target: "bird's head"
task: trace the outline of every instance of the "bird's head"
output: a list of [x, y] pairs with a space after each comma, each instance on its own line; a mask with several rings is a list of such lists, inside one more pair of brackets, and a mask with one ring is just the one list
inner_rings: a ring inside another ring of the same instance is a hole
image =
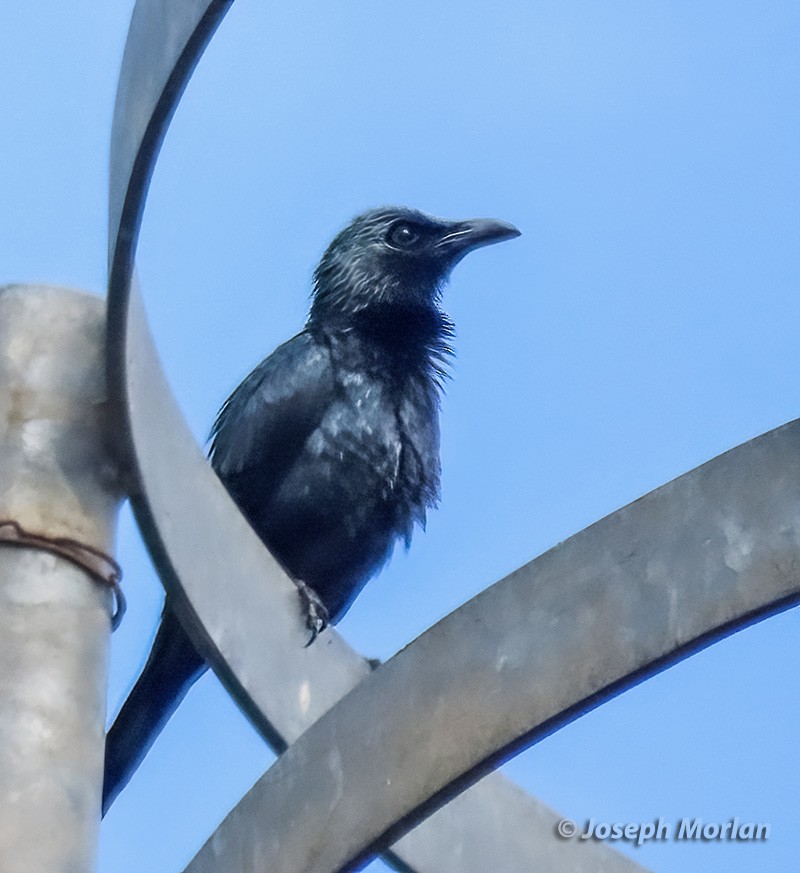
[[387, 207], [368, 211], [358, 216], [333, 239], [315, 272], [311, 318], [347, 319], [367, 310], [388, 309], [415, 309], [436, 307], [441, 290], [454, 266], [468, 253], [476, 248], [516, 237], [520, 232], [510, 224], [488, 219], [475, 219], [464, 221], [447, 221], [406, 207]]

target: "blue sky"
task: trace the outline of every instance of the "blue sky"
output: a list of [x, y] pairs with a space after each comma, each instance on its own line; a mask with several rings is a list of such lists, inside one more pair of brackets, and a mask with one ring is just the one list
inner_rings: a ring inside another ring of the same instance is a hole
[[[800, 8], [795, 2], [537, 2], [510, 0], [502, 4], [356, 2], [275, 4], [237, 0], [193, 78], [164, 145], [144, 219], [138, 265], [150, 315], [167, 371], [193, 430], [202, 441], [219, 405], [244, 374], [304, 321], [311, 271], [332, 234], [364, 207], [399, 202], [449, 217], [494, 216], [517, 224], [521, 239], [473, 254], [455, 271], [445, 303], [457, 326], [457, 356], [442, 412], [443, 500], [424, 533], [367, 588], [339, 628], [357, 650], [385, 658], [485, 586], [603, 515], [738, 443], [798, 416], [800, 286]], [[772, 824], [769, 842], [751, 845], [657, 843], [629, 852], [656, 872], [794, 870], [798, 850], [797, 641], [800, 619], [795, 610], [748, 629], [614, 699], [513, 760], [506, 771], [535, 795], [579, 821], [738, 817]], [[104, 290], [107, 152], [115, 85], [132, 2], [39, 1], [0, 8], [2, 210], [0, 214], [0, 281], [43, 281]], [[100, 873], [178, 871], [272, 758], [210, 675], [196, 687], [102, 827]], [[159, 610], [159, 588], [127, 511], [120, 520], [119, 548], [130, 611], [113, 641], [110, 710], [115, 710], [145, 656]]]

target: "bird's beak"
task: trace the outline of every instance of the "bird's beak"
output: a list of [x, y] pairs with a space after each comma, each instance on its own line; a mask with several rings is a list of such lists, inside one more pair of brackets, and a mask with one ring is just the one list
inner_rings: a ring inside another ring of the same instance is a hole
[[522, 233], [511, 224], [491, 219], [472, 219], [466, 221], [454, 222], [437, 244], [437, 248], [447, 249], [454, 254], [462, 256], [477, 248], [517, 237]]

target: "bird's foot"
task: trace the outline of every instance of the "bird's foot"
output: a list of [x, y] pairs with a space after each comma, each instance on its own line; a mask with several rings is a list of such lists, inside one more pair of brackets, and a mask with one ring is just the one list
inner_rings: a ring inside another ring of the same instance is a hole
[[301, 580], [295, 580], [298, 589], [307, 628], [311, 634], [306, 646], [310, 646], [316, 638], [330, 623], [330, 618], [328, 610], [314, 590]]

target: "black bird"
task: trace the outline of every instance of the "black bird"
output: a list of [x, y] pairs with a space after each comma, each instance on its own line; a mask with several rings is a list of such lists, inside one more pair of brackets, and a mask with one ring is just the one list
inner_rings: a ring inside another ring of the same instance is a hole
[[[381, 208], [360, 215], [333, 239], [315, 272], [310, 312], [304, 329], [258, 365], [225, 402], [212, 429], [211, 464], [259, 537], [298, 585], [312, 640], [328, 621], [338, 622], [366, 582], [386, 562], [398, 538], [408, 546], [415, 524], [424, 525], [427, 509], [435, 507], [439, 494], [439, 397], [453, 333], [452, 323], [440, 307], [441, 291], [453, 267], [471, 250], [520, 235], [512, 225], [492, 220], [446, 221], [406, 208]], [[206, 669], [167, 601], [158, 633], [145, 668], [107, 736], [103, 806], [105, 814], [190, 686]]]

